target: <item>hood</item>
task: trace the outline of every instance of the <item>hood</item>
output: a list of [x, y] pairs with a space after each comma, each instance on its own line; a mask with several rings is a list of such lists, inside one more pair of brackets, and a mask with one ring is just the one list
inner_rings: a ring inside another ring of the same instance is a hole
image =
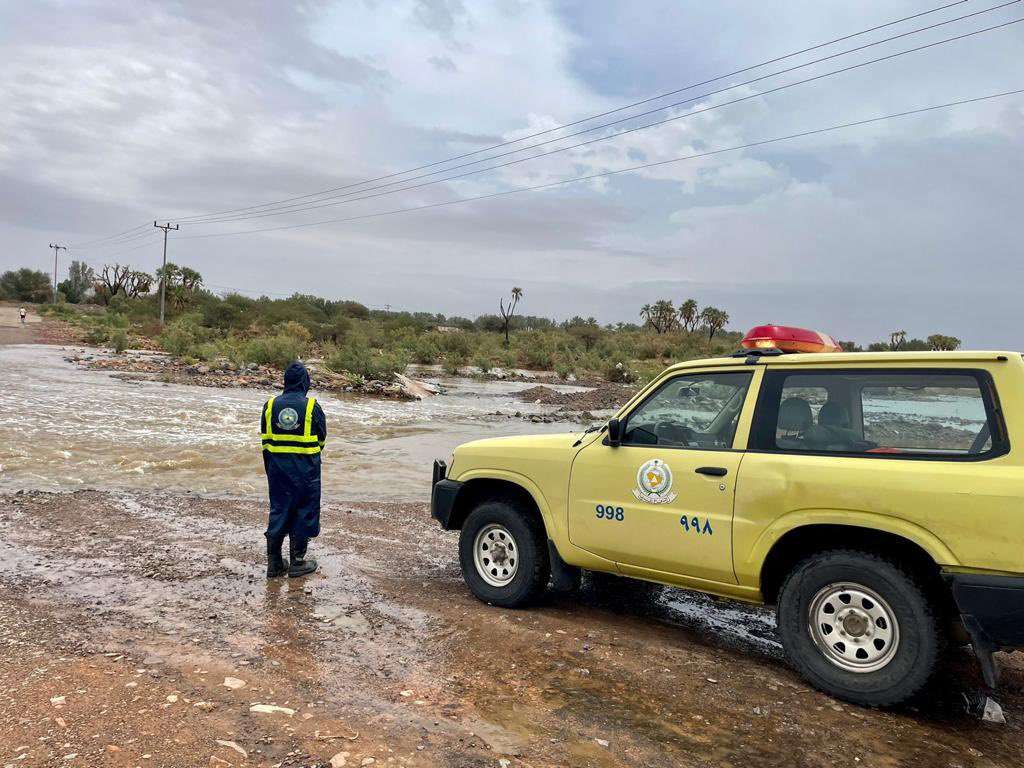
[[310, 387], [310, 376], [305, 366], [299, 360], [291, 363], [284, 373], [284, 392], [287, 393], [297, 392], [303, 395], [307, 393]]
[[467, 450], [474, 453], [499, 452], [510, 450], [520, 450], [529, 451], [539, 449], [569, 449], [579, 436], [580, 432], [568, 433], [534, 434], [489, 438], [472, 441], [458, 446], [457, 451]]

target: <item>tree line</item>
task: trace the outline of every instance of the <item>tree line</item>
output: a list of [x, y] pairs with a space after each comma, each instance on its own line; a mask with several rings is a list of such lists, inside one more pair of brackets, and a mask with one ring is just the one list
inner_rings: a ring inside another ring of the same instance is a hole
[[691, 332], [703, 331], [707, 333], [709, 342], [713, 339], [716, 333], [725, 328], [729, 321], [729, 314], [723, 310], [709, 305], [701, 308], [695, 299], [690, 298], [683, 301], [677, 309], [671, 300], [662, 299], [650, 304], [645, 304], [640, 311], [640, 317], [645, 320], [645, 327], [649, 327], [659, 334], [663, 334], [673, 330], [680, 329]]

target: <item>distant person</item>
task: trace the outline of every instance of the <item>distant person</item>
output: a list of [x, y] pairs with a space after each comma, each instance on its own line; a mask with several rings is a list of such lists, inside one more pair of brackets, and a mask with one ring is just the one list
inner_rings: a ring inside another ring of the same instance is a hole
[[[262, 450], [269, 489], [270, 512], [266, 534], [268, 563], [267, 578], [283, 576], [298, 577], [314, 572], [318, 562], [306, 556], [309, 540], [320, 533], [321, 456], [326, 437], [326, 419], [323, 411], [315, 399], [307, 396], [310, 385], [310, 377], [304, 365], [296, 360], [285, 371], [283, 393], [267, 401], [261, 417]], [[289, 537], [289, 563], [285, 564], [282, 554], [284, 536]]]
[[19, 308], [19, 313], [21, 324], [26, 324], [27, 310], [23, 307]]

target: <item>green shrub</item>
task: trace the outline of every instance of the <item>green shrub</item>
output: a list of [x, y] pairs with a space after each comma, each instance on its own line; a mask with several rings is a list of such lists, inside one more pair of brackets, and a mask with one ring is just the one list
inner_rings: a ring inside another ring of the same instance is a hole
[[257, 337], [245, 342], [242, 350], [243, 360], [247, 362], [284, 368], [292, 362], [302, 358], [305, 352], [308, 339], [301, 338], [283, 331], [274, 335]]
[[549, 334], [541, 331], [529, 331], [516, 334], [513, 346], [518, 364], [530, 369], [550, 370], [554, 363], [554, 343]]
[[403, 372], [408, 364], [408, 358], [400, 351], [384, 353], [372, 348], [364, 339], [354, 338], [348, 343], [330, 353], [325, 361], [328, 368], [336, 372], [354, 374], [369, 380], [390, 380], [394, 374]]
[[175, 320], [168, 324], [158, 338], [161, 348], [173, 356], [181, 357], [191, 353], [194, 346], [201, 341], [201, 328], [191, 317], [186, 315]]
[[86, 343], [91, 345], [96, 346], [106, 343], [109, 335], [109, 331], [105, 326], [97, 325], [88, 330], [85, 336]]
[[473, 365], [478, 368], [479, 368], [481, 373], [486, 374], [490, 371], [492, 366], [490, 358], [488, 356], [481, 354], [477, 354], [473, 359]]
[[407, 349], [408, 353], [414, 362], [426, 365], [436, 363], [441, 357], [441, 351], [435, 340], [433, 335], [423, 334], [417, 338], [413, 339]]
[[129, 338], [127, 332], [123, 329], [118, 329], [110, 334], [108, 340], [116, 353], [119, 354], [123, 353], [129, 346]]
[[445, 372], [451, 375], [458, 375], [466, 362], [467, 359], [457, 353], [452, 352], [445, 355], [442, 365]]
[[439, 348], [447, 355], [455, 355], [462, 358], [467, 358], [473, 349], [473, 343], [469, 335], [463, 332], [449, 332], [436, 334], [437, 341]]
[[564, 380], [568, 378], [568, 377], [576, 372], [572, 363], [565, 359], [560, 359], [555, 364], [554, 370], [559, 377]]
[[603, 370], [603, 376], [607, 381], [615, 383], [632, 383], [635, 379], [635, 374], [631, 370], [628, 361], [620, 360], [608, 360]]

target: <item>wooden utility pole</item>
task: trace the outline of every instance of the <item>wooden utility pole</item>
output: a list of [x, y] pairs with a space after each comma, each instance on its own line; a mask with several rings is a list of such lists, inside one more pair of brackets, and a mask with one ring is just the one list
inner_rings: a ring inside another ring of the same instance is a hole
[[163, 242], [163, 267], [161, 271], [160, 313], [159, 320], [161, 327], [164, 323], [165, 315], [165, 303], [167, 276], [166, 270], [167, 262], [167, 239], [169, 230], [179, 230], [179, 225], [170, 225], [168, 221], [165, 225], [160, 225], [154, 220], [154, 227], [163, 230], [164, 235]]
[[52, 301], [55, 305], [57, 303], [58, 281], [58, 256], [59, 250], [63, 250], [67, 251], [67, 247], [57, 244], [52, 243], [48, 246], [54, 250], [54, 267], [52, 293]]

